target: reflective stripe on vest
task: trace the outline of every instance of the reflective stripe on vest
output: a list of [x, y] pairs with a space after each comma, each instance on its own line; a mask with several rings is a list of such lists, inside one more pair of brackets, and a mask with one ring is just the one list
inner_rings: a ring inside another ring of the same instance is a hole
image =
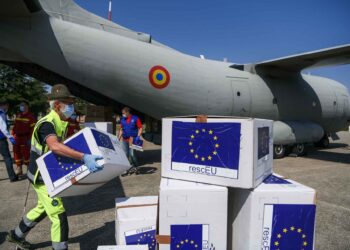
[[[55, 132], [59, 140], [61, 141], [65, 139], [68, 123], [61, 120], [58, 114], [53, 110], [48, 114], [37, 122], [33, 130], [33, 132], [31, 140], [31, 150], [39, 155], [41, 155], [47, 152], [48, 148], [46, 144], [44, 144], [44, 146], [40, 144], [38, 134], [38, 130], [43, 123], [47, 122], [51, 123], [54, 127]], [[35, 173], [31, 172], [28, 169], [28, 177], [34, 184], [39, 174], [39, 169], [36, 167]]]

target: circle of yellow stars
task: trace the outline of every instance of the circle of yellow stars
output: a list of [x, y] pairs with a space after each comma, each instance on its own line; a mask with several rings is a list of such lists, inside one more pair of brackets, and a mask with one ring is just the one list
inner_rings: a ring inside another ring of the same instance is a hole
[[72, 170], [74, 166], [75, 168], [76, 164], [74, 161], [73, 165], [69, 166], [64, 166], [61, 161], [63, 159], [60, 157], [58, 157], [58, 161], [59, 167], [60, 165], [62, 169], [68, 171], [68, 170]]
[[178, 249], [182, 246], [183, 246], [187, 245], [185, 244], [193, 246], [196, 248], [200, 247], [197, 245], [199, 244], [197, 244], [192, 240], [186, 239], [181, 241], [176, 245], [176, 249], [177, 247]]
[[137, 245], [143, 244], [142, 242], [144, 241], [141, 241], [147, 238], [147, 237], [151, 239], [153, 240], [149, 243], [148, 244], [150, 249], [155, 249], [156, 244], [156, 240], [154, 235], [149, 234], [151, 233], [146, 234], [148, 233], [145, 233], [139, 237]]
[[[211, 130], [207, 130], [203, 128], [204, 129], [199, 129], [195, 130], [193, 134], [191, 134], [190, 139], [190, 141], [188, 142], [190, 153], [193, 154], [194, 158], [201, 161], [201, 162], [210, 161], [212, 160], [214, 156], [218, 155], [217, 149], [221, 146], [220, 145], [218, 142], [218, 136], [214, 135], [214, 132]], [[195, 138], [201, 134], [202, 133], [203, 134], [208, 133], [212, 138], [214, 142], [214, 148], [210, 155], [204, 156], [206, 155], [200, 155], [197, 153], [196, 153], [194, 148], [193, 147]]]
[[293, 226], [289, 227], [291, 228], [283, 228], [282, 232], [277, 234], [277, 240], [272, 244], [275, 246], [275, 250], [280, 250], [279, 248], [281, 240], [282, 240], [284, 235], [286, 235], [290, 232], [297, 232], [300, 236], [302, 239], [302, 245], [300, 250], [304, 250], [305, 249], [303, 248], [308, 246], [307, 238], [306, 240], [306, 234], [304, 234], [301, 228], [297, 228]]

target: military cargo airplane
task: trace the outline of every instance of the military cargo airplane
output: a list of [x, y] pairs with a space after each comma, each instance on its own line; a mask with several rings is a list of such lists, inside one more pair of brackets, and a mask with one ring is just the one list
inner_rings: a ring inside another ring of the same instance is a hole
[[329, 136], [349, 125], [350, 119], [349, 93], [345, 86], [331, 79], [300, 73], [305, 69], [350, 63], [350, 44], [268, 61], [243, 65], [203, 59], [181, 53], [154, 40], [151, 35], [133, 31], [88, 12], [71, 0], [2, 0], [0, 4], [0, 61], [40, 80], [50, 83], [65, 83], [75, 95], [96, 103], [105, 104], [122, 103], [158, 119], [166, 116], [177, 115], [200, 114], [265, 118], [274, 120], [274, 152], [276, 157], [284, 157], [288, 145], [299, 155], [305, 153], [305, 143], [317, 143], [327, 147]]

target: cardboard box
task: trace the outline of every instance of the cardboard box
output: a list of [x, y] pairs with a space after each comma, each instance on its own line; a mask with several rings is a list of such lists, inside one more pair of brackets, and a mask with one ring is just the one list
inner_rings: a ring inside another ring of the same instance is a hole
[[199, 182], [232, 187], [249, 188], [253, 188], [259, 185], [266, 177], [272, 173], [273, 150], [272, 129], [272, 121], [268, 120], [245, 118], [215, 117], [209, 117], [205, 123], [196, 123], [195, 117], [176, 117], [163, 119], [162, 140], [162, 176], [164, 177]]
[[97, 250], [149, 250], [148, 246], [146, 245], [138, 245], [128, 246], [124, 245], [120, 245], [118, 246], [98, 246]]
[[315, 215], [316, 207], [315, 203], [316, 193], [314, 189], [310, 188], [291, 180], [275, 175], [271, 175], [263, 183], [253, 190], [229, 189], [229, 226], [228, 241], [229, 249], [238, 250], [274, 249], [300, 249], [309, 250], [313, 249], [314, 243]]
[[115, 136], [92, 128], [85, 128], [66, 140], [64, 144], [78, 151], [90, 154], [103, 156], [103, 160], [99, 160], [98, 163], [104, 166], [103, 170], [95, 173], [91, 173], [82, 161], [72, 159], [57, 155], [50, 151], [37, 159], [37, 163], [46, 186], [51, 197], [59, 196], [60, 197], [86, 194], [101, 186], [110, 180], [122, 174], [131, 167], [129, 162], [122, 148], [120, 143]]
[[84, 122], [84, 127], [96, 128], [97, 129], [104, 132], [112, 134], [113, 132], [113, 126], [112, 122], [86, 122], [85, 124]]
[[213, 250], [226, 249], [227, 245], [227, 209], [228, 191], [226, 187], [217, 186], [205, 184], [172, 179], [162, 178], [160, 188], [159, 223], [159, 250], [192, 249], [200, 249]]
[[116, 241], [117, 245], [130, 245], [147, 244], [150, 250], [156, 250], [156, 230], [158, 207], [158, 196], [144, 196], [142, 197], [118, 198], [116, 200]]

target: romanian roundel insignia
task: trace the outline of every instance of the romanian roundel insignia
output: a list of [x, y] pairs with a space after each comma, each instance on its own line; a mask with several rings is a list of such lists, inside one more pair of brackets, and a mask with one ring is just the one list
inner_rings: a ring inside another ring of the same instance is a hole
[[152, 67], [149, 73], [149, 80], [153, 87], [157, 88], [158, 89], [162, 89], [168, 86], [170, 82], [170, 75], [167, 69], [162, 66], [158, 66], [160, 65]]

